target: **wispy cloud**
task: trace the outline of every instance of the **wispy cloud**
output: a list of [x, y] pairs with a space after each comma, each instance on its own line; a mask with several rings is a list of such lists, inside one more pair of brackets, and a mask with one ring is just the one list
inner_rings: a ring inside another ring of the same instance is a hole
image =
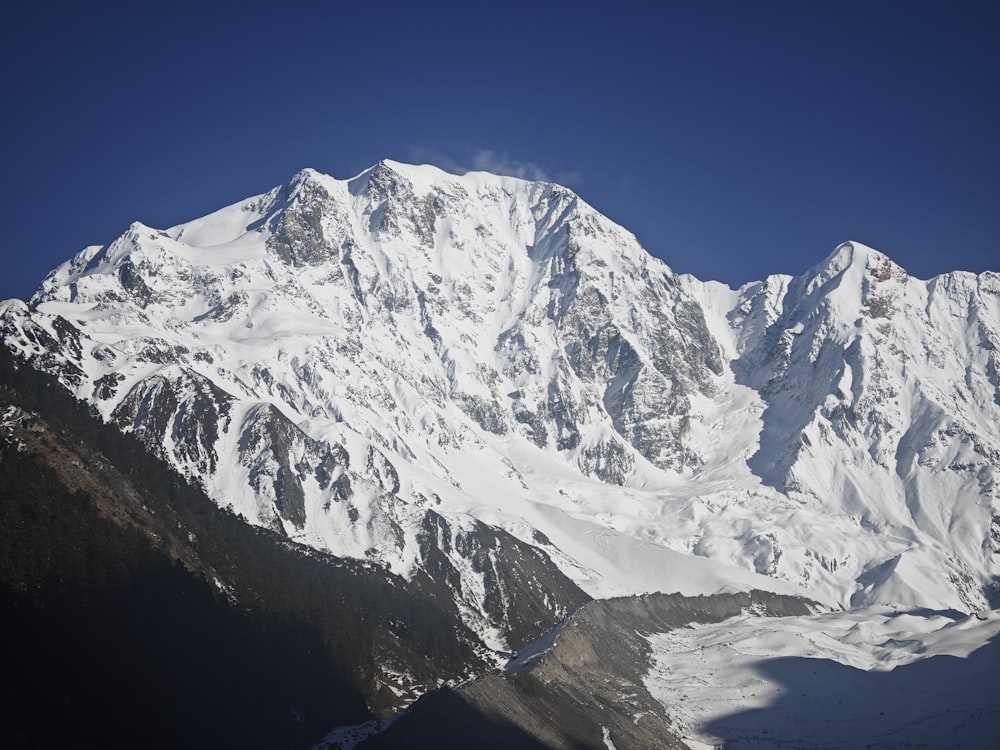
[[412, 161], [430, 163], [450, 172], [461, 174], [471, 171], [483, 171], [535, 181], [554, 182], [568, 186], [578, 185], [582, 180], [580, 173], [574, 171], [552, 172], [539, 164], [514, 158], [505, 153], [489, 149], [479, 149], [473, 152], [465, 159], [460, 159], [425, 148], [410, 148], [409, 157]]
[[512, 176], [529, 180], [550, 182], [554, 180], [543, 167], [532, 162], [522, 161], [512, 158], [505, 153], [498, 153], [489, 149], [484, 149], [476, 152], [472, 158], [472, 169], [476, 171], [484, 171]]
[[404, 160], [410, 163], [417, 164], [431, 164], [454, 174], [463, 174], [470, 169], [468, 165], [464, 165], [450, 156], [429, 148], [417, 146], [408, 149]]

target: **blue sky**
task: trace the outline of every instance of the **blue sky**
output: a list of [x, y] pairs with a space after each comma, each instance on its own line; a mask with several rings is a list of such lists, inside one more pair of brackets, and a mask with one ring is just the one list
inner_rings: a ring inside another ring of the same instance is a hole
[[775, 272], [800, 273], [848, 238], [872, 244], [922, 279], [949, 270], [1000, 269], [1000, 2], [818, 2], [485, 3], [256, 3], [160, 3], [19, 4], [5, 12], [0, 53], [4, 101], [0, 130], [4, 272], [0, 278], [0, 298], [28, 296], [47, 271], [86, 245], [109, 243], [134, 220], [165, 228], [280, 184], [305, 165], [345, 178], [384, 158], [459, 168], [479, 167], [565, 182], [598, 209], [637, 234], [644, 246], [676, 270], [737, 285]]

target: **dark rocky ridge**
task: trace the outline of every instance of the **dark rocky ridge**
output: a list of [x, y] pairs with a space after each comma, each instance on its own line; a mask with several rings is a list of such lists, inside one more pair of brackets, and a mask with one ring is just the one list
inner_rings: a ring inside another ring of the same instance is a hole
[[[255, 627], [260, 618], [275, 617], [295, 628], [314, 630], [322, 647], [316, 654], [318, 679], [338, 679], [352, 691], [353, 713], [337, 714], [332, 688], [316, 688], [316, 714], [310, 731], [364, 719], [364, 711], [389, 714], [443, 682], [464, 679], [488, 669], [485, 647], [460, 616], [461, 583], [455, 560], [463, 557], [487, 583], [486, 610], [508, 641], [516, 646], [532, 641], [557, 621], [552, 612], [571, 612], [589, 599], [539, 549], [478, 521], [470, 529], [453, 528], [443, 516], [426, 509], [421, 550], [425, 568], [409, 582], [367, 562], [341, 559], [288, 541], [283, 534], [250, 526], [218, 506], [161, 460], [137, 438], [101, 421], [90, 406], [75, 400], [59, 382], [0, 347], [0, 465], [4, 544], [0, 580], [13, 606], [48, 633], [58, 629], [43, 612], [61, 600], [70, 609], [98, 600], [95, 617], [124, 606], [114, 591], [135, 592], [148, 567], [162, 572], [168, 585], [199, 591], [196, 618], [236, 618], [237, 627]], [[306, 467], [327, 481], [348, 459], [325, 450], [321, 460]], [[260, 647], [282, 652], [294, 638], [282, 630], [272, 645], [265, 636]], [[295, 426], [280, 418], [286, 429], [269, 437], [296, 440]], [[142, 595], [156, 601], [157, 572]], [[110, 570], [122, 571], [112, 593], [106, 590]], [[67, 594], [61, 583], [67, 570], [75, 576]], [[303, 466], [281, 466], [279, 470], [299, 473]], [[290, 671], [274, 683], [295, 679]]]
[[482, 645], [461, 621], [452, 599], [419, 582], [409, 583], [377, 567], [315, 552], [224, 512], [135, 441], [95, 419], [56, 383], [0, 352], [0, 589], [4, 620], [10, 628], [6, 643], [3, 734], [5, 747], [49, 747], [89, 736], [102, 747], [133, 747], [143, 722], [160, 734], [148, 741], [153, 747], [296, 747], [319, 738], [332, 725], [357, 722], [393, 710], [443, 681], [465, 678], [485, 668]]
[[649, 669], [652, 650], [646, 636], [697, 623], [714, 623], [751, 611], [764, 616], [808, 615], [815, 604], [799, 598], [758, 591], [746, 593], [685, 597], [678, 594], [658, 594], [590, 602], [521, 654], [515, 663], [524, 665], [511, 671], [488, 674], [454, 690], [429, 694], [386, 732], [359, 746], [365, 750], [401, 746], [409, 736], [420, 736], [429, 747], [455, 745], [495, 747], [497, 727], [516, 733], [523, 744], [506, 745], [513, 748], [545, 747], [561, 750], [605, 750], [609, 739], [616, 748], [661, 748], [665, 750], [686, 750], [687, 745], [675, 736], [667, 712], [647, 691], [642, 680]]

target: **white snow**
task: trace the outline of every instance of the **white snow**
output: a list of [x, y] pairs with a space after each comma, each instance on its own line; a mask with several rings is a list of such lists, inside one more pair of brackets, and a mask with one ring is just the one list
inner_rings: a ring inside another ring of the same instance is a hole
[[[967, 611], [987, 606], [986, 587], [1000, 572], [990, 519], [1000, 515], [1000, 400], [996, 353], [1000, 348], [1000, 275], [956, 273], [921, 282], [860, 243], [845, 243], [802, 277], [774, 276], [737, 290], [676, 275], [644, 252], [632, 235], [559, 186], [477, 173], [453, 176], [431, 167], [385, 162], [346, 182], [305, 169], [287, 185], [162, 232], [137, 223], [107, 247], [89, 247], [48, 276], [28, 307], [13, 301], [0, 306], [7, 346], [41, 357], [36, 327], [57, 340], [59, 316], [80, 329], [83, 352], [52, 351], [55, 361], [78, 364], [84, 373], [73, 389], [109, 419], [128, 397], [161, 377], [163, 387], [181, 388], [181, 412], [195, 404], [194, 373], [233, 398], [227, 421], [220, 421], [214, 470], [164, 437], [163, 447], [181, 471], [199, 480], [214, 499], [257, 524], [281, 525], [296, 539], [337, 554], [371, 560], [406, 575], [417, 565], [417, 527], [424, 509], [496, 525], [545, 550], [569, 576], [594, 597], [661, 591], [693, 594], [756, 588], [803, 594], [831, 606], [891, 605]], [[626, 443], [608, 413], [605, 389], [574, 372], [560, 325], [569, 300], [587, 294], [603, 301], [583, 327], [615, 331], [644, 368], [686, 304], [699, 312], [724, 364], [699, 389], [689, 384], [679, 430], [690, 461], [676, 470], [660, 468]], [[347, 451], [353, 496], [347, 504], [306, 476], [306, 526], [297, 529], [280, 519], [270, 497], [254, 490], [240, 437], [247, 418], [269, 404], [312, 440]], [[579, 443], [560, 451], [553, 419], [541, 448], [516, 410], [523, 405], [541, 414], [557, 379], [560, 397], [575, 401]], [[631, 464], [622, 487], [582, 471], [585, 450], [618, 441]], [[290, 262], [279, 254], [276, 221], [297, 209], [312, 240], [296, 235], [295, 252], [313, 248], [321, 260]], [[480, 574], [462, 568], [465, 616], [498, 649], [504, 647], [478, 608], [485, 592]], [[494, 435], [468, 413], [470, 403], [488, 404], [505, 428]], [[367, 466], [374, 450], [398, 473], [399, 491], [388, 493], [386, 473]], [[404, 185], [393, 200], [366, 192], [379, 178]], [[636, 304], [652, 288], [663, 295], [661, 309]], [[99, 380], [120, 378], [113, 396], [99, 396]]]
[[722, 745], [733, 749], [798, 747], [803, 749], [872, 747], [994, 748], [1000, 723], [1000, 693], [993, 685], [1000, 658], [1000, 612], [992, 611], [969, 615], [952, 611], [912, 610], [872, 607], [807, 617], [768, 618], [748, 615], [711, 625], [701, 625], [649, 636], [655, 659], [645, 685], [671, 716], [680, 732], [693, 748]]

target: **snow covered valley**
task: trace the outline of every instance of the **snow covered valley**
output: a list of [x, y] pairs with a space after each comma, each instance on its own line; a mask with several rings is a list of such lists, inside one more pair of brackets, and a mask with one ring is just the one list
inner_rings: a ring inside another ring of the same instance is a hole
[[1000, 693], [994, 681], [1000, 665], [1000, 612], [968, 614], [951, 611], [911, 610], [871, 607], [804, 617], [763, 618], [748, 614], [718, 624], [696, 625], [650, 636], [655, 659], [645, 683], [676, 723], [678, 732], [692, 748], [806, 748], [995, 748], [1000, 724]]

